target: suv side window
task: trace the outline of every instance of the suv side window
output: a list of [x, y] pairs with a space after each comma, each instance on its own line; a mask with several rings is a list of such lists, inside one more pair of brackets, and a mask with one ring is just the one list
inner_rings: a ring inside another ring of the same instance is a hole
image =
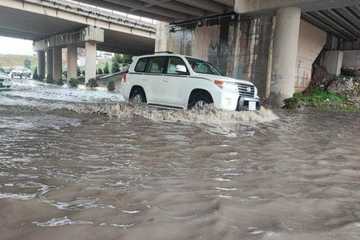
[[148, 61], [148, 58], [142, 58], [140, 59], [139, 59], [135, 68], [135, 72], [145, 72]]
[[[169, 57], [169, 60], [167, 70], [167, 74], [183, 75], [185, 74], [183, 73], [178, 73], [176, 70], [176, 66], [178, 65], [182, 65], [186, 67], [187, 68], [185, 63], [181, 58], [177, 57]], [[189, 74], [187, 70], [187, 73], [184, 75], [187, 75]]]
[[156, 73], [160, 74], [164, 73], [166, 69], [167, 61], [168, 57], [151, 57], [153, 58], [149, 58], [149, 61], [147, 65], [146, 72], [149, 73]]

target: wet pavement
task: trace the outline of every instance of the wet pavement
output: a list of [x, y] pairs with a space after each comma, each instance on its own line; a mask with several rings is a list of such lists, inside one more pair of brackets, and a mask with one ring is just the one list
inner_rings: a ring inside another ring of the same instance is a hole
[[15, 84], [13, 91], [0, 93], [0, 239], [50, 239], [54, 240], [61, 239], [197, 239], [216, 240], [220, 239], [279, 240], [343, 240], [360, 239], [360, 115], [348, 113], [292, 113], [264, 111], [257, 113], [233, 113], [210, 110], [205, 112], [165, 111], [139, 106], [126, 105], [119, 94], [100, 91], [75, 90], [31, 82], [22, 81]]

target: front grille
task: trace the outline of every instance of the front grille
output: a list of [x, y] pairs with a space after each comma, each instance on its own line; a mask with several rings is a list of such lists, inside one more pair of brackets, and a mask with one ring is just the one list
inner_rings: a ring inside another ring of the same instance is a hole
[[238, 84], [238, 88], [240, 96], [247, 97], [253, 97], [251, 98], [255, 97], [255, 87], [250, 85], [244, 84]]

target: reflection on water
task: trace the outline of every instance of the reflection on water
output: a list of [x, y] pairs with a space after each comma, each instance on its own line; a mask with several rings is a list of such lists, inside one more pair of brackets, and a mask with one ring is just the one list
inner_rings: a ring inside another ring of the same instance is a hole
[[[59, 99], [53, 100], [34, 96], [34, 90], [21, 89], [16, 92], [0, 93], [0, 239], [142, 239], [298, 239], [320, 240], [325, 239], [359, 239], [360, 235], [360, 148], [360, 115], [327, 113], [297, 114], [278, 113], [279, 119], [270, 110], [255, 114], [216, 112], [196, 113], [177, 111], [161, 111], [144, 107], [133, 107], [113, 100], [106, 104], [107, 93], [89, 93], [84, 91], [82, 101], [60, 101], [67, 89], [53, 90], [44, 87], [37, 95], [58, 95]], [[96, 102], [91, 94], [101, 95]]]

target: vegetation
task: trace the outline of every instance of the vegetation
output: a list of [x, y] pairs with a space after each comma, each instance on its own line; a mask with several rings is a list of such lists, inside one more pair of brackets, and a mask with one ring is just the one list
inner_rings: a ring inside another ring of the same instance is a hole
[[51, 84], [55, 83], [53, 82], [55, 81], [51, 78], [47, 78], [46, 81], [46, 83]]
[[77, 68], [77, 76], [79, 76], [83, 73], [82, 72], [79, 66]]
[[24, 63], [24, 67], [28, 69], [31, 69], [32, 65], [32, 63], [31, 59], [27, 58], [25, 58]]
[[360, 110], [345, 96], [340, 95], [326, 90], [318, 89], [320, 88], [316, 88], [305, 93], [296, 93], [292, 98], [285, 100], [285, 108], [290, 109], [296, 109], [304, 107], [308, 107], [315, 108], [320, 110], [329, 111], [341, 111], [352, 112]]
[[60, 86], [62, 86], [66, 83], [65, 82], [63, 79], [59, 79], [61, 80], [56, 81], [56, 84]]
[[107, 87], [108, 91], [112, 92], [115, 91], [116, 87], [115, 84], [116, 83], [112, 80], [108, 82]]
[[110, 73], [109, 69], [109, 65], [107, 61], [103, 70], [104, 75], [105, 74], [109, 74]]
[[98, 87], [98, 84], [96, 78], [91, 78], [93, 79], [89, 79], [88, 83], [86, 85], [87, 87], [94, 88]]
[[100, 68], [97, 69], [97, 74], [100, 75], [104, 74], [103, 73], [103, 70]]
[[26, 68], [25, 61], [27, 62], [27, 65], [29, 61], [27, 60], [30, 60], [30, 68], [28, 69], [31, 69], [31, 65], [34, 66], [38, 65], [37, 64], [37, 59], [35, 56], [19, 55], [1, 54], [0, 55], [0, 66], [4, 68], [14, 68], [18, 66], [25, 66]]
[[120, 72], [120, 66], [118, 62], [113, 62], [112, 65], [112, 73], [115, 73]]
[[71, 88], [77, 88], [80, 83], [81, 85], [81, 81], [79, 79], [73, 78], [71, 80], [70, 78], [69, 84]]

